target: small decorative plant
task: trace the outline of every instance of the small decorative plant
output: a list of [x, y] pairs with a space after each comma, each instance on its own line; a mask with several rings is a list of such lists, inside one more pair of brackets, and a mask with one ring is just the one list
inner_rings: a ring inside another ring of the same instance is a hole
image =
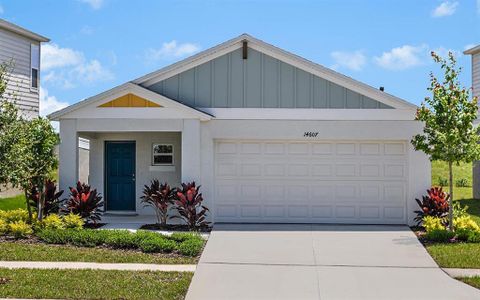
[[456, 187], [467, 187], [469, 186], [468, 181], [467, 179], [463, 178], [459, 179], [455, 182]]
[[104, 203], [100, 194], [98, 194], [96, 189], [92, 189], [89, 185], [84, 183], [78, 182], [76, 188], [70, 187], [70, 195], [68, 199], [66, 199], [64, 208], [61, 210], [65, 213], [69, 213], [76, 214], [83, 218], [87, 224], [91, 222], [95, 224], [101, 219], [101, 214], [103, 211], [103, 205]]
[[180, 218], [186, 222], [191, 229], [195, 229], [199, 227], [204, 227], [209, 225], [209, 222], [206, 221], [206, 214], [209, 210], [208, 208], [202, 205], [203, 200], [202, 193], [199, 192], [200, 186], [196, 186], [195, 182], [189, 183], [182, 183], [182, 187], [177, 189], [174, 200], [175, 208], [178, 212], [179, 216], [174, 216], [170, 218]]
[[447, 216], [449, 211], [449, 195], [443, 191], [441, 187], [433, 187], [427, 191], [427, 195], [423, 196], [421, 202], [418, 198], [416, 201], [420, 207], [420, 210], [415, 211], [417, 215], [414, 220], [420, 224], [425, 216], [431, 216], [436, 217], [443, 218]]
[[167, 183], [161, 184], [155, 179], [151, 181], [150, 186], [145, 185], [143, 191], [143, 195], [141, 198], [142, 203], [145, 203], [145, 206], [152, 206], [155, 210], [156, 215], [157, 219], [157, 223], [162, 225], [166, 225], [168, 217], [168, 213], [169, 207], [173, 203], [173, 199], [175, 195], [175, 190], [170, 187]]
[[448, 179], [441, 177], [440, 178], [439, 176], [438, 181], [439, 186], [443, 187], [448, 186]]
[[[63, 190], [57, 192], [57, 187], [55, 182], [50, 180], [46, 180], [44, 188], [44, 197], [43, 214], [41, 215], [58, 214], [61, 204], [60, 196], [63, 194]], [[28, 194], [28, 201], [30, 201], [30, 205], [35, 209], [37, 208], [41, 197], [41, 193], [37, 186], [33, 186]]]

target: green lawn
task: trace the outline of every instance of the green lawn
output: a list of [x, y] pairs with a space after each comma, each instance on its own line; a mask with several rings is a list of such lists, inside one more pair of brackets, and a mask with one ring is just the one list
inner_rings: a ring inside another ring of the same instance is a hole
[[13, 210], [18, 208], [22, 208], [26, 209], [26, 206], [25, 199], [24, 195], [17, 195], [17, 196], [6, 198], [0, 198], [0, 210]]
[[452, 244], [434, 243], [436, 244], [426, 245], [426, 249], [438, 264], [440, 267], [453, 268], [480, 268], [480, 243], [456, 243]]
[[148, 299], [184, 299], [192, 277], [192, 273], [166, 272], [132, 271], [79, 270], [55, 270], [21, 269], [12, 270], [6, 269], [0, 269], [0, 278], [6, 278], [6, 284], [0, 284], [0, 298], [29, 298], [52, 299]]
[[457, 279], [464, 282], [464, 283], [468, 284], [472, 286], [480, 289], [480, 277], [478, 276], [474, 276], [476, 277], [465, 277], [455, 278]]
[[165, 264], [197, 264], [197, 259], [195, 258], [170, 254], [163, 254], [159, 253], [151, 254], [143, 253], [135, 251], [120, 250], [116, 250], [101, 248], [83, 248], [70, 246], [35, 244], [31, 244], [8, 242], [0, 242], [0, 260], [11, 261], [64, 261], [87, 262], [114, 263], [142, 263]]

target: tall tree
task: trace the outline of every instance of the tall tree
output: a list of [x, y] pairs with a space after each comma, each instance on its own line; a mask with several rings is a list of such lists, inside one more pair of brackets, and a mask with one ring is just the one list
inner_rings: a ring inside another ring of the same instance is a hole
[[443, 78], [439, 79], [431, 72], [430, 77], [430, 86], [428, 90], [432, 93], [432, 97], [426, 97], [417, 111], [416, 120], [424, 122], [423, 134], [415, 135], [411, 141], [416, 151], [420, 150], [427, 154], [432, 161], [438, 160], [447, 162], [449, 170], [449, 188], [450, 192], [449, 213], [449, 229], [453, 230], [453, 165], [462, 162], [471, 162], [480, 158], [480, 149], [478, 132], [473, 123], [477, 116], [477, 97], [470, 98], [470, 90], [462, 86], [458, 78], [462, 68], [456, 66], [456, 59], [450, 51], [446, 60], [432, 51], [431, 55], [433, 59], [440, 67], [443, 72]]
[[5, 96], [6, 88], [8, 81], [8, 74], [12, 68], [11, 63], [2, 63], [0, 66], [0, 184], [5, 185], [9, 184], [14, 187], [20, 187], [24, 192], [30, 219], [32, 218], [32, 211], [27, 195], [34, 185], [39, 189], [42, 198], [38, 202], [38, 215], [39, 219], [43, 218], [42, 214], [44, 202], [44, 190], [45, 180], [49, 178], [52, 172], [57, 166], [57, 160], [54, 150], [59, 141], [58, 135], [54, 130], [47, 118], [38, 117], [31, 119], [24, 118], [15, 104], [15, 98], [13, 93], [13, 100], [9, 99]]

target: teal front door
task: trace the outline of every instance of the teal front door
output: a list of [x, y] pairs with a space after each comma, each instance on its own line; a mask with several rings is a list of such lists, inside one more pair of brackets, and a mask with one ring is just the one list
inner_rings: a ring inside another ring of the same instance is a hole
[[105, 189], [106, 205], [107, 211], [135, 211], [135, 142], [125, 142], [105, 142]]

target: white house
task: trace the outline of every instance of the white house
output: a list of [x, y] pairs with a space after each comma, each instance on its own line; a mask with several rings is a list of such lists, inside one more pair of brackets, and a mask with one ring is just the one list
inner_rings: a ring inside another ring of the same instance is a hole
[[154, 177], [174, 185], [193, 180], [201, 184], [206, 204], [210, 209], [213, 222], [363, 223], [370, 224], [412, 224], [417, 206], [414, 199], [421, 197], [430, 185], [430, 162], [422, 152], [415, 152], [409, 141], [414, 134], [421, 132], [422, 125], [414, 120], [416, 106], [406, 101], [273, 46], [245, 34], [167, 67], [116, 87], [51, 114], [50, 119], [60, 121], [60, 185], [63, 190], [74, 184], [79, 177], [78, 136], [90, 140], [89, 182], [105, 196], [107, 212], [133, 212], [139, 214], [154, 214], [139, 202], [143, 186]]

